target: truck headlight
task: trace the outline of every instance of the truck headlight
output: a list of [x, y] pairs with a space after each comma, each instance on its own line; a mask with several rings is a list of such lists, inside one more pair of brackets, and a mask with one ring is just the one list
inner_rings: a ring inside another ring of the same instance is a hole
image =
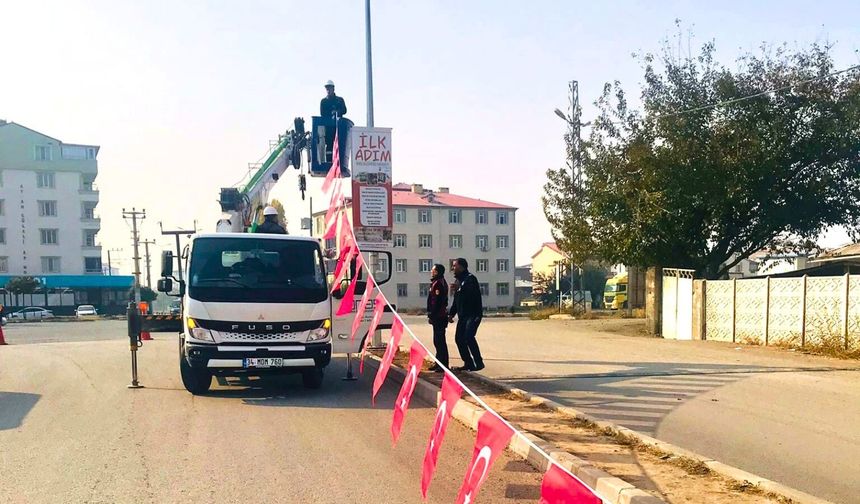
[[329, 336], [329, 332], [331, 327], [331, 321], [327, 318], [320, 327], [316, 329], [310, 330], [306, 341], [309, 342], [325, 340]]
[[193, 339], [210, 342], [215, 342], [214, 338], [210, 330], [202, 328], [197, 326], [197, 324], [190, 316], [187, 320], [187, 324], [189, 336]]

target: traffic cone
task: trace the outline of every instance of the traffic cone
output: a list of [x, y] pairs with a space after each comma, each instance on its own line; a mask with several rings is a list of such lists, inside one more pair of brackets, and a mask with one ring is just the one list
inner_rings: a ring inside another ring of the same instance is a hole
[[2, 327], [2, 325], [0, 325], [0, 345], [7, 345], [4, 335]]
[[140, 338], [141, 341], [144, 341], [153, 340], [153, 339], [150, 334], [150, 332], [145, 331], [141, 331]]

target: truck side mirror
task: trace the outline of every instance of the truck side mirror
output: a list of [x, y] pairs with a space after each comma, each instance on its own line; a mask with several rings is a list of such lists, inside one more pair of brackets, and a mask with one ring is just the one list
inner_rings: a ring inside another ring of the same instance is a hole
[[173, 273], [173, 254], [171, 250], [162, 251], [161, 260], [161, 277], [171, 277]]
[[171, 278], [162, 278], [157, 281], [157, 291], [164, 293], [168, 293], [172, 292], [173, 288], [173, 282]]

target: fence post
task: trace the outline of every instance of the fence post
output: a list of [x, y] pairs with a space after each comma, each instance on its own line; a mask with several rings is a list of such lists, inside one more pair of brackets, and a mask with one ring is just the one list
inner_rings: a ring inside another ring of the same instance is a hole
[[805, 273], [802, 278], [802, 317], [801, 340], [801, 345], [802, 349], [805, 345], [806, 333], [807, 299], [807, 281], [808, 277]]
[[843, 325], [844, 339], [844, 347], [847, 351], [849, 347], [849, 310], [850, 288], [850, 272], [846, 272], [844, 276], [845, 280], [844, 299]]
[[736, 288], [736, 280], [734, 277], [732, 280], [732, 342], [735, 343], [736, 341], [736, 299], [737, 295]]
[[766, 279], [766, 288], [765, 311], [765, 336], [764, 340], [765, 346], [768, 346], [769, 340], [769, 320], [770, 288], [770, 282], [771, 278], [769, 275]]

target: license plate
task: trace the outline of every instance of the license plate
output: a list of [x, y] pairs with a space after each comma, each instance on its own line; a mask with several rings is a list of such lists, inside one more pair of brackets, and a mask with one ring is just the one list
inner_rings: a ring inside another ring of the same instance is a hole
[[243, 365], [246, 368], [262, 368], [281, 367], [285, 367], [284, 358], [245, 358]]

